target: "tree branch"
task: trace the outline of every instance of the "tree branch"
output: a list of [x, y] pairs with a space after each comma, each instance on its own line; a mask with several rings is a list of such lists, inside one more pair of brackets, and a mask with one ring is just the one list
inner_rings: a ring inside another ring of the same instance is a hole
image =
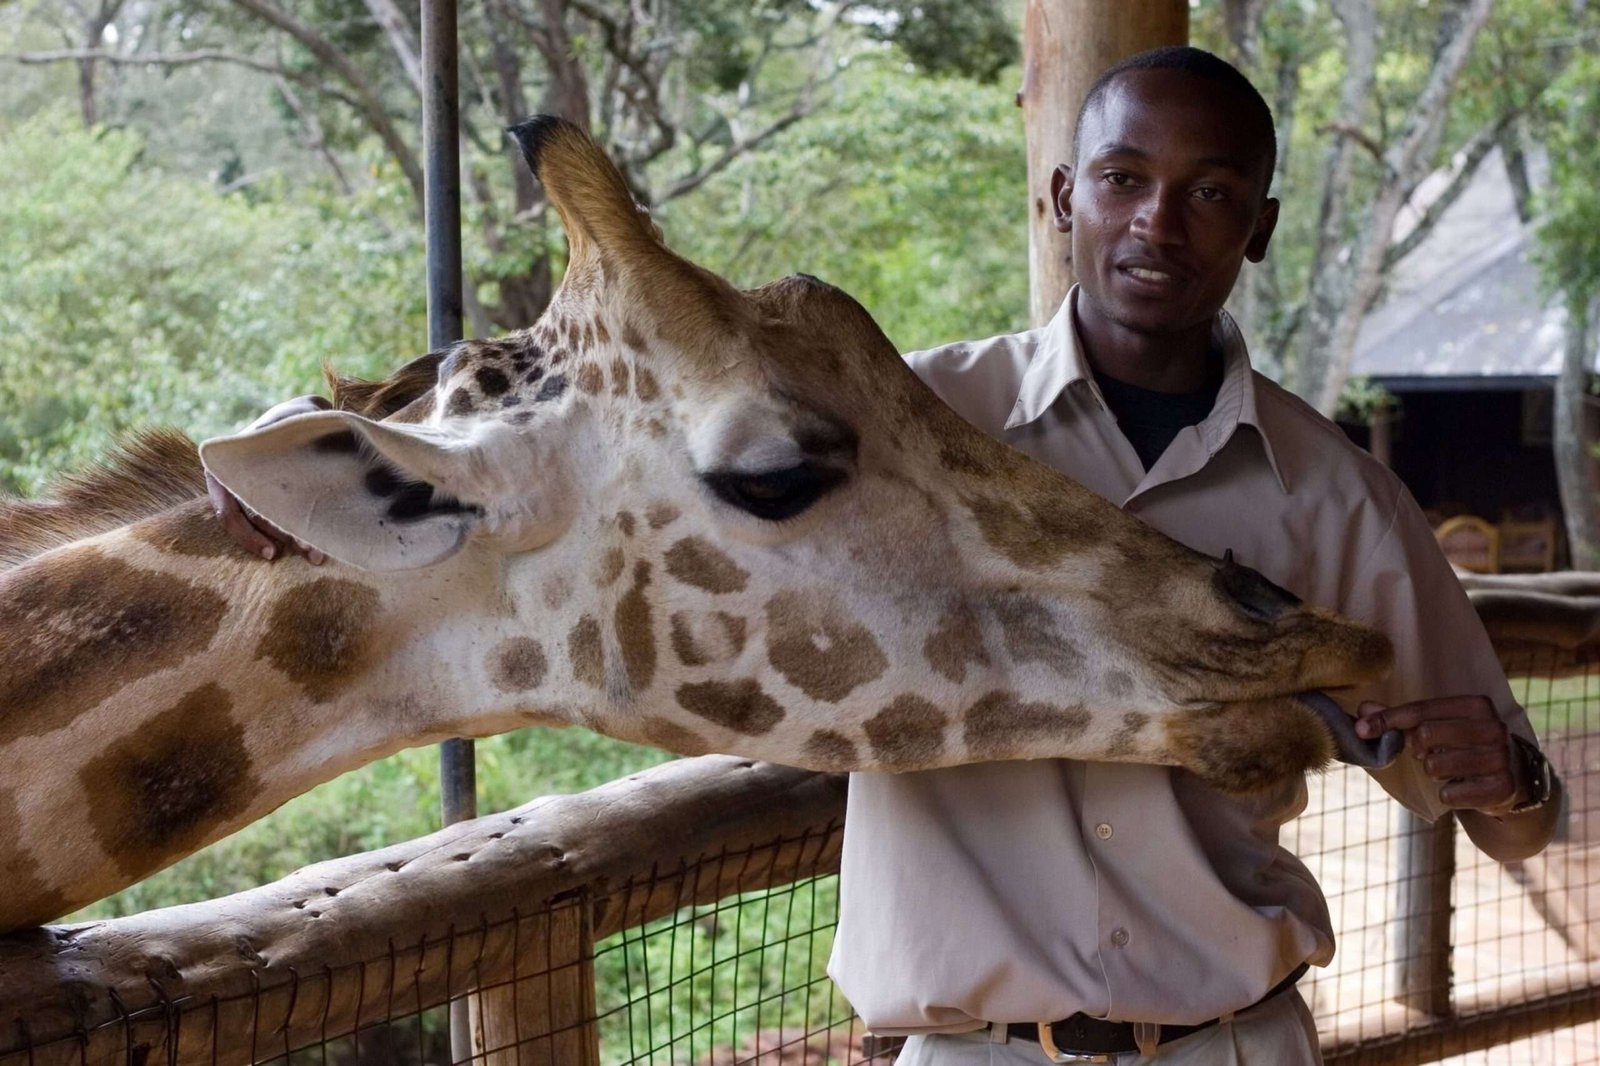
[[406, 18], [393, 0], [364, 0], [369, 13], [384, 31], [393, 52], [399, 61], [412, 86], [420, 97], [423, 87], [419, 45]]
[[1462, 159], [1446, 186], [1430, 203], [1406, 237], [1386, 249], [1382, 269], [1386, 272], [1412, 252], [1428, 235], [1444, 212], [1459, 199], [1491, 150], [1498, 144], [1504, 133], [1520, 112], [1513, 111], [1502, 115], [1496, 123], [1479, 131], [1461, 151]]
[[1353, 123], [1336, 121], [1325, 124], [1316, 128], [1318, 134], [1336, 134], [1350, 139], [1368, 152], [1380, 166], [1385, 165], [1384, 148]]
[[662, 204], [696, 189], [707, 180], [724, 169], [741, 156], [755, 149], [811, 113], [813, 108], [806, 100], [794, 105], [788, 114], [770, 124], [758, 133], [736, 142], [723, 151], [719, 156], [700, 170], [680, 178], [668, 186], [656, 198], [655, 203]]
[[399, 132], [377, 94], [343, 51], [308, 26], [296, 20], [269, 0], [232, 0], [233, 4], [292, 37], [324, 65], [333, 70], [352, 89], [356, 109], [378, 135], [400, 167], [412, 189], [419, 209], [424, 197], [424, 181], [421, 167], [415, 155]]
[[149, 53], [126, 55], [95, 50], [66, 49], [52, 51], [0, 54], [0, 59], [27, 65], [75, 61], [90, 59], [114, 64], [134, 66], [143, 65], [176, 67], [209, 62], [217, 62], [241, 66], [263, 73], [283, 78], [338, 100], [354, 108], [359, 108], [357, 101], [347, 93], [316, 80], [307, 74], [248, 56], [214, 49], [206, 49], [177, 53]]

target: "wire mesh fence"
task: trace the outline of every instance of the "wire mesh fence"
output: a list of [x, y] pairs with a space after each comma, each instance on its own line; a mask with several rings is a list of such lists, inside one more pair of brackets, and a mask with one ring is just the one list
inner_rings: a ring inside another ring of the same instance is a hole
[[[594, 793], [548, 801], [378, 853], [316, 867], [224, 906], [204, 904], [0, 943], [0, 1064], [95, 1063], [470, 1064], [560, 1066], [673, 1063], [685, 1066], [852, 1066], [893, 1061], [894, 1043], [869, 1036], [824, 974], [838, 911], [837, 864], [843, 812], [840, 784], [797, 772], [714, 758], [670, 765]], [[1600, 1064], [1600, 857], [1600, 669], [1569, 652], [1533, 649], [1506, 656], [1512, 679], [1568, 789], [1558, 840], [1538, 858], [1505, 867], [1483, 858], [1462, 833], [1410, 819], [1363, 772], [1340, 769], [1312, 779], [1307, 812], [1288, 827], [1283, 843], [1306, 861], [1326, 891], [1340, 945], [1335, 961], [1299, 986], [1317, 1019], [1328, 1063]], [[464, 1003], [471, 1027], [450, 1044], [449, 1003]], [[374, 884], [411, 877], [405, 888], [380, 897]]]

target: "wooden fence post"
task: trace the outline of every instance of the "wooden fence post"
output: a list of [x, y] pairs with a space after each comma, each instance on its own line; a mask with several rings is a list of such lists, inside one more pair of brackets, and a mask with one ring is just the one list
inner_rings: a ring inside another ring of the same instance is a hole
[[516, 929], [512, 981], [479, 990], [472, 1013], [474, 1062], [490, 1066], [599, 1066], [599, 1037], [596, 1022], [593, 915], [589, 893], [585, 890], [572, 900], [519, 919]]
[[1398, 897], [1394, 931], [1395, 971], [1395, 1002], [1437, 1018], [1451, 1014], [1453, 989], [1451, 889], [1455, 871], [1454, 834], [1455, 818], [1448, 812], [1431, 825], [1408, 810], [1401, 809], [1399, 822]]
[[1069, 163], [1076, 113], [1094, 80], [1107, 68], [1127, 56], [1156, 47], [1187, 44], [1189, 12], [1188, 0], [1028, 0], [1023, 18], [1023, 83], [1017, 98], [1023, 112], [1027, 150], [1027, 191], [1030, 256], [1030, 312], [1033, 325], [1043, 325], [1054, 313], [1074, 280], [1069, 259], [1070, 246], [1065, 236], [1055, 231], [1049, 194], [1050, 176], [1058, 164]]

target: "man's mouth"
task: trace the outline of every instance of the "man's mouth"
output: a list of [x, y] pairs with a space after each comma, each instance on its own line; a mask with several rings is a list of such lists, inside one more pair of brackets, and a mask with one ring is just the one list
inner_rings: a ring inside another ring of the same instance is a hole
[[1126, 264], [1119, 268], [1122, 272], [1132, 278], [1146, 282], [1162, 284], [1174, 283], [1180, 280], [1179, 275], [1169, 271], [1149, 266]]

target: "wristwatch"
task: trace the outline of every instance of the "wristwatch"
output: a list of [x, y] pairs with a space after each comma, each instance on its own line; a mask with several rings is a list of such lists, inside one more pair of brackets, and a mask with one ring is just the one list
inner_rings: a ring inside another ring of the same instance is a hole
[[1549, 802], [1553, 792], [1555, 775], [1547, 759], [1535, 744], [1516, 734], [1511, 734], [1512, 748], [1523, 757], [1524, 776], [1528, 797], [1511, 806], [1510, 813], [1519, 814], [1539, 809]]

